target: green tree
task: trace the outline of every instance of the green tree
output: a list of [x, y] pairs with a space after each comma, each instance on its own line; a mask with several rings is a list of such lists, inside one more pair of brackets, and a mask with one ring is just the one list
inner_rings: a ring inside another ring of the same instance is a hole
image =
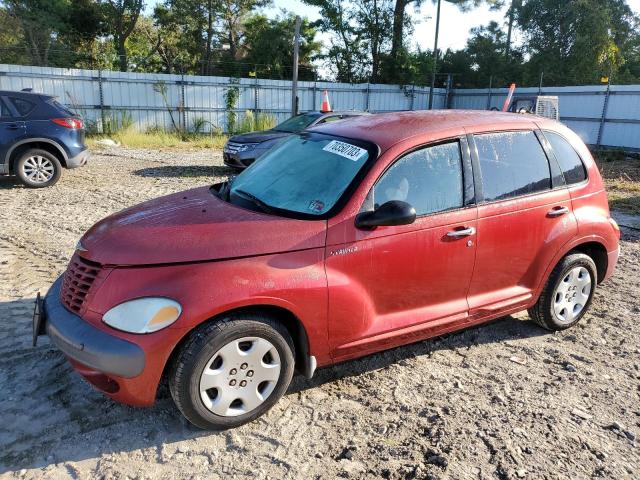
[[104, 12], [109, 31], [113, 38], [118, 58], [118, 63], [120, 71], [127, 71], [129, 68], [126, 44], [128, 38], [132, 34], [144, 6], [143, 0], [104, 0], [103, 4]]
[[[253, 15], [244, 23], [245, 36], [243, 62], [259, 76], [266, 76], [270, 78], [290, 79], [293, 54], [293, 40], [295, 29], [295, 15], [285, 12], [273, 20], [261, 14]], [[299, 54], [299, 79], [304, 80], [314, 80], [314, 68], [312, 62], [320, 55], [321, 43], [315, 40], [317, 32], [307, 19], [302, 19], [300, 31], [301, 40]]]
[[598, 83], [601, 76], [615, 76], [628, 59], [632, 59], [635, 54], [638, 40], [638, 20], [624, 0], [569, 0], [561, 2], [554, 0], [528, 0], [524, 5], [518, 18], [519, 25], [524, 35], [524, 48], [530, 58], [527, 64], [528, 82], [535, 81], [540, 72], [544, 71], [545, 84], [564, 85], [592, 83]]

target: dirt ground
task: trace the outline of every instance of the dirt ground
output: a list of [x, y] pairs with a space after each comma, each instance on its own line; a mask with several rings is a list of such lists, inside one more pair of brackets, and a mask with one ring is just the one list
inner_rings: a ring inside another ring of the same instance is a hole
[[[219, 154], [208, 151], [147, 151], [116, 148], [96, 154], [86, 168], [65, 172], [57, 187], [41, 190], [26, 190], [7, 177], [0, 180], [0, 478], [97, 478], [110, 479], [177, 478], [368, 478], [489, 479], [640, 478], [640, 303], [640, 230], [623, 228], [622, 254], [616, 276], [598, 290], [591, 311], [576, 329], [553, 335], [528, 322], [526, 314], [501, 319], [488, 325], [379, 354], [318, 371], [311, 382], [296, 376], [288, 394], [262, 419], [232, 431], [212, 433], [197, 430], [184, 422], [166, 392], [151, 409], [135, 409], [117, 404], [98, 393], [74, 373], [61, 354], [42, 337], [37, 348], [31, 348], [31, 313], [35, 293], [44, 291], [64, 269], [80, 235], [100, 218], [146, 199], [204, 184], [227, 174]], [[627, 215], [625, 225], [639, 219]]]

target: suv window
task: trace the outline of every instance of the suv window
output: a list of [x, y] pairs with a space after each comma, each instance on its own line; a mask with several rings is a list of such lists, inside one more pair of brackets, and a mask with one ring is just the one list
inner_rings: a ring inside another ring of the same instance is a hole
[[35, 107], [35, 103], [19, 98], [13, 97], [12, 96], [11, 101], [18, 112], [20, 116], [25, 116], [29, 114]]
[[499, 200], [546, 190], [551, 188], [551, 181], [549, 163], [543, 149], [534, 132], [530, 131], [523, 132], [505, 132], [475, 136], [481, 172], [484, 200], [489, 201]]
[[415, 208], [417, 215], [427, 215], [463, 206], [463, 185], [462, 160], [459, 143], [452, 142], [423, 148], [408, 154], [397, 161], [382, 175], [367, 197], [363, 210], [371, 210], [388, 201], [395, 200], [405, 201]]
[[3, 118], [8, 118], [12, 117], [12, 115], [9, 109], [2, 98], [0, 98], [0, 117]]
[[551, 145], [556, 158], [564, 175], [565, 181], [568, 184], [580, 183], [586, 179], [586, 171], [581, 159], [572, 146], [560, 135], [556, 133], [546, 131], [545, 136]]

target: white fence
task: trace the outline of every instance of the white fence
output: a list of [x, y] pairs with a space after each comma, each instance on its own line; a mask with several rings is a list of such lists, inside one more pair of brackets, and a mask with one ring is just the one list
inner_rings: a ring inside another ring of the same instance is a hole
[[[581, 136], [587, 144], [636, 149], [640, 149], [640, 85], [622, 86], [579, 86], [531, 88], [517, 88], [516, 96], [554, 95], [559, 97], [560, 120]], [[507, 89], [459, 89], [451, 91], [449, 107], [459, 109], [487, 109], [493, 107], [501, 108], [507, 93]]]
[[[0, 90], [18, 90], [29, 88], [58, 96], [62, 102], [71, 106], [100, 129], [102, 120], [109, 117], [117, 118], [127, 111], [132, 117], [135, 125], [140, 130], [156, 127], [172, 128], [172, 120], [184, 128], [191, 129], [197, 120], [201, 119], [226, 131], [225, 91], [236, 85], [228, 77], [193, 76], [126, 73], [107, 71], [33, 67], [0, 64]], [[429, 89], [392, 85], [331, 83], [300, 81], [299, 86], [299, 112], [320, 109], [323, 89], [329, 90], [331, 105], [334, 110], [365, 110], [376, 112], [423, 109], [428, 105]], [[291, 110], [291, 82], [284, 80], [239, 79], [239, 99], [234, 110], [239, 113], [249, 110], [274, 114], [279, 122], [289, 117]], [[444, 108], [446, 91], [437, 88], [434, 95], [435, 108]], [[160, 94], [153, 87], [161, 82], [166, 86], [168, 108]]]
[[[211, 124], [225, 131], [227, 118], [224, 96], [225, 92], [234, 85], [229, 78], [221, 77], [126, 73], [106, 71], [32, 67], [0, 64], [0, 90], [19, 90], [26, 88], [57, 95], [63, 103], [70, 105], [100, 129], [104, 120], [121, 117], [123, 111], [131, 116], [136, 128], [143, 130], [154, 127], [172, 128], [172, 118], [181, 128], [192, 129], [196, 122], [204, 120], [208, 130]], [[630, 86], [605, 86], [518, 88], [515, 95], [558, 95], [561, 119], [588, 143], [640, 150], [640, 85]], [[321, 105], [323, 89], [328, 89], [333, 110], [366, 110], [374, 112], [427, 109], [429, 93], [427, 88], [407, 86], [371, 84], [352, 84], [321, 82], [299, 82], [299, 111], [317, 110]], [[288, 117], [291, 109], [291, 82], [284, 80], [239, 79], [239, 96], [235, 110], [239, 114], [247, 110], [271, 113], [280, 121]], [[491, 107], [501, 107], [507, 93], [507, 89], [458, 89], [452, 90], [436, 89], [434, 93], [434, 108], [487, 109]], [[168, 107], [162, 97], [153, 87], [160, 83], [166, 86]]]

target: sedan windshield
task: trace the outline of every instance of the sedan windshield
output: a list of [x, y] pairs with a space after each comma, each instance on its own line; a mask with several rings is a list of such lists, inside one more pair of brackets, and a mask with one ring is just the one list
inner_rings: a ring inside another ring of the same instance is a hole
[[259, 210], [267, 212], [274, 210], [286, 211], [309, 216], [322, 216], [332, 209], [366, 163], [373, 151], [370, 145], [358, 141], [316, 133], [302, 133], [291, 137], [267, 153], [238, 176], [233, 182], [230, 189], [230, 202], [251, 204]]
[[309, 113], [297, 115], [277, 125], [273, 130], [292, 133], [296, 133], [308, 127], [315, 120], [321, 116], [317, 113]]

